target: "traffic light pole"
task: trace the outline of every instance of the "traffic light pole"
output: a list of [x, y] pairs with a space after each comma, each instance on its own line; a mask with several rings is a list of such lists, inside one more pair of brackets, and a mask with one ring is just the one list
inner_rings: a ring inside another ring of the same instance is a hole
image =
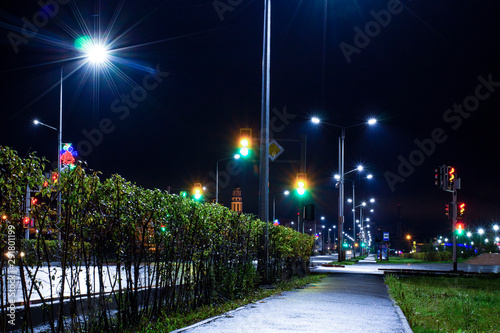
[[453, 244], [453, 271], [456, 272], [457, 270], [457, 234], [456, 230], [457, 216], [457, 182], [454, 182], [452, 196], [453, 196], [452, 211], [452, 216], [453, 222], [452, 220]]

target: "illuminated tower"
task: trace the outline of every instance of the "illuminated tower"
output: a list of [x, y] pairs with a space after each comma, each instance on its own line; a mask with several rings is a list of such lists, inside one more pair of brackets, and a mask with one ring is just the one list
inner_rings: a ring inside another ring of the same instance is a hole
[[236, 185], [232, 192], [231, 206], [231, 210], [238, 212], [242, 212], [242, 198], [240, 186]]

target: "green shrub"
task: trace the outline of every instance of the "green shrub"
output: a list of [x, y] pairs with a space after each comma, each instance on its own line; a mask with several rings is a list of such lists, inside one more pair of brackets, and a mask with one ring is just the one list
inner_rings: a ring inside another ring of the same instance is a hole
[[[16, 240], [23, 239], [22, 219], [25, 215], [25, 188], [36, 189], [42, 203], [30, 207], [29, 215], [34, 218], [38, 229], [34, 240], [17, 241], [16, 247], [28, 253], [20, 262], [22, 285], [26, 294], [30, 285], [39, 284], [38, 274], [42, 266], [58, 261], [65, 270], [48, 269], [48, 280], [65, 280], [67, 284], [60, 284], [60, 303], [65, 292], [72, 304], [69, 308], [73, 328], [90, 325], [105, 331], [119, 331], [119, 327], [137, 323], [139, 317], [153, 319], [161, 310], [167, 312], [185, 311], [200, 306], [238, 297], [262, 282], [270, 283], [306, 273], [314, 242], [312, 237], [281, 226], [269, 225], [269, 264], [266, 268], [266, 224], [251, 215], [237, 213], [219, 205], [200, 203], [155, 189], [143, 189], [116, 174], [102, 181], [97, 173], [89, 174], [80, 166], [62, 173], [56, 183], [43, 175], [45, 161], [32, 154], [23, 160], [8, 147], [0, 147], [0, 166], [4, 175], [0, 178], [1, 214], [8, 216], [0, 228], [0, 239], [7, 239], [7, 225], [15, 226]], [[82, 321], [78, 316], [76, 301], [83, 298], [91, 303], [96, 317], [91, 321]], [[47, 310], [46, 314], [50, 323], [62, 322], [62, 312], [57, 315]], [[58, 192], [62, 196], [60, 221], [55, 216], [55, 205]], [[43, 231], [51, 229], [61, 241], [44, 240]], [[96, 284], [102, 286], [107, 283], [107, 279], [111, 279], [111, 295], [104, 295], [104, 288], [96, 289]], [[41, 298], [44, 308], [50, 309], [53, 300]], [[110, 299], [116, 302], [116, 314], [112, 314], [109, 304]], [[5, 290], [6, 279], [0, 279], [0, 290]], [[101, 298], [90, 293], [80, 296], [86, 288]], [[0, 271], [6, 262], [2, 255]], [[25, 304], [25, 311], [30, 311], [29, 304]], [[2, 307], [0, 317], [6, 315]], [[29, 316], [26, 325], [30, 328]]]

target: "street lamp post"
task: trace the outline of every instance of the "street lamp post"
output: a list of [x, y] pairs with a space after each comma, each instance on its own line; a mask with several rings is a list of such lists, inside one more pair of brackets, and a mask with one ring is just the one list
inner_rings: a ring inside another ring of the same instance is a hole
[[[81, 50], [84, 54], [83, 58], [89, 63], [96, 67], [108, 61], [107, 58], [108, 52], [106, 47], [98, 42], [94, 42], [91, 38], [85, 37], [79, 38]], [[60, 153], [62, 146], [63, 113], [63, 96], [64, 66], [61, 66], [60, 73], [59, 119], [59, 128], [52, 127], [37, 120], [34, 121], [35, 126], [39, 124], [58, 131], [58, 146], [57, 153], [58, 173], [58, 177], [61, 177], [61, 173], [62, 169]], [[61, 219], [61, 192], [59, 192], [57, 199], [57, 224], [60, 225]], [[61, 234], [59, 231], [58, 236], [58, 240], [61, 240]]]
[[223, 159], [217, 160], [216, 165], [216, 195], [215, 202], [218, 203], [219, 185], [219, 162], [231, 159], [233, 158], [237, 160], [238, 158], [239, 160], [240, 156], [239, 154], [236, 154], [232, 157], [225, 158]]
[[287, 190], [284, 191], [284, 192], [273, 195], [273, 224], [276, 220], [276, 196], [279, 195], [285, 195], [285, 196], [289, 195], [289, 191]]
[[[62, 146], [62, 130], [46, 124], [35, 119], [34, 122], [33, 120], [34, 125], [41, 125], [56, 131], [58, 132], [58, 149], [57, 153], [58, 169], [58, 173], [60, 177], [61, 171], [61, 165], [60, 150]], [[57, 199], [57, 222], [59, 225], [61, 213], [61, 195], [59, 191]], [[62, 107], [60, 107], [60, 119], [59, 124], [61, 129], [62, 121]], [[58, 240], [61, 240], [61, 236], [59, 232], [58, 235]], [[61, 88], [62, 86], [62, 79], [61, 81]]]
[[[353, 204], [352, 212], [353, 220], [353, 238], [355, 242], [356, 236], [356, 226], [355, 207], [355, 183], [357, 179], [353, 179], [349, 181], [353, 182], [352, 183], [352, 199], [348, 199], [348, 203], [349, 202]], [[354, 169], [360, 172], [361, 172], [365, 169], [361, 165]], [[363, 179], [371, 179], [374, 177], [370, 174], [363, 178], [358, 178], [358, 180]], [[355, 252], [356, 252], [354, 247], [353, 256], [354, 258], [355, 256]], [[354, 171], [355, 170], [351, 170], [350, 172]], [[350, 180], [348, 179], [346, 178], [346, 180]]]
[[[341, 126], [334, 124], [323, 122], [317, 117], [314, 117], [310, 120], [315, 124], [319, 124], [321, 123], [339, 128], [341, 129], [341, 135], [339, 138], [339, 196], [338, 204], [339, 206], [338, 228], [338, 232], [339, 244], [342, 244], [342, 237], [344, 218], [344, 183], [345, 179], [344, 166], [344, 156], [345, 136], [345, 132], [347, 128], [359, 126], [367, 124], [371, 126], [376, 124], [377, 121], [374, 117], [365, 122], [348, 126]], [[338, 250], [339, 261], [345, 261], [345, 252], [339, 245]]]
[[[353, 212], [354, 220], [353, 222], [355, 226], [356, 221], [359, 221], [360, 225], [359, 224], [360, 230], [360, 235], [359, 240], [361, 244], [360, 249], [361, 255], [363, 255], [363, 248], [362, 244], [364, 240], [364, 233], [365, 229], [364, 227], [363, 210], [367, 205], [367, 203], [363, 201], [359, 205], [355, 205], [355, 202], [351, 200], [350, 202], [352, 202], [353, 206]], [[355, 212], [356, 208], [360, 208], [360, 219], [358, 220], [355, 219]], [[370, 203], [374, 203], [375, 199], [372, 198], [368, 201], [370, 201]], [[354, 241], [356, 238], [354, 233], [354, 235]]]

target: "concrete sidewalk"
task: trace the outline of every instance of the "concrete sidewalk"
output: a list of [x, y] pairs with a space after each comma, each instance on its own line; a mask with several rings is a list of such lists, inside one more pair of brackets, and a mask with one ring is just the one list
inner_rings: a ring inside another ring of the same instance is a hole
[[282, 293], [199, 323], [176, 331], [189, 333], [202, 332], [296, 332], [378, 332], [383, 333], [412, 332], [403, 314], [390, 298], [382, 276], [378, 275], [356, 274], [346, 274], [338, 273], [327, 277], [316, 284], [309, 285], [304, 288]]
[[376, 259], [374, 254], [368, 254], [365, 259], [358, 261], [357, 265], [358, 264], [376, 264]]

